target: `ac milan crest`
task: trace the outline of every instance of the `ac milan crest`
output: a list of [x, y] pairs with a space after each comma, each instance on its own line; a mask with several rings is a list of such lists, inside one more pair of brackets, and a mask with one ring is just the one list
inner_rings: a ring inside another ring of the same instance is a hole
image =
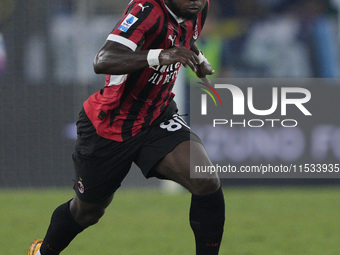
[[81, 179], [77, 182], [77, 185], [79, 192], [83, 194], [85, 189], [84, 190], [84, 186]]

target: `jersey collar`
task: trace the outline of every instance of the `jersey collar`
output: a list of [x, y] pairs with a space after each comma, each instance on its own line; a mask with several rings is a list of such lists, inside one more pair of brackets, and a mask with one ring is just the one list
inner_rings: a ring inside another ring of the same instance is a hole
[[179, 17], [172, 12], [168, 7], [164, 1], [164, 0], [163, 1], [163, 2], [165, 6], [168, 11], [175, 19], [178, 23], [181, 23], [185, 21], [185, 19]]

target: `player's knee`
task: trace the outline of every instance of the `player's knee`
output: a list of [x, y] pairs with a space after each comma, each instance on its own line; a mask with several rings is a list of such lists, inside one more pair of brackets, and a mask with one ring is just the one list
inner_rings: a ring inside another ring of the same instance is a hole
[[78, 213], [76, 217], [76, 221], [82, 226], [86, 228], [97, 223], [104, 214], [105, 213], [105, 209], [101, 208], [96, 208], [98, 209], [87, 210], [83, 210]]
[[86, 212], [84, 213], [82, 218], [86, 225], [89, 226], [96, 224], [104, 214], [105, 213], [105, 209], [96, 209], [98, 210]]
[[105, 212], [105, 207], [103, 206], [91, 204], [81, 203], [79, 203], [79, 199], [77, 202], [73, 203], [71, 201], [70, 210], [73, 217], [82, 227], [86, 228], [97, 223], [104, 214]]
[[192, 185], [191, 192], [196, 195], [206, 195], [214, 193], [220, 186], [220, 181], [218, 177], [211, 177], [213, 178], [208, 178], [192, 179]]

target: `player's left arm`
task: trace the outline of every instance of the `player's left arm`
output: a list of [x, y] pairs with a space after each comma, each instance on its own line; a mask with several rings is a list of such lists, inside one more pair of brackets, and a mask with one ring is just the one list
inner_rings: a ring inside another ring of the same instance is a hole
[[199, 60], [199, 64], [196, 67], [196, 75], [200, 78], [206, 78], [207, 75], [212, 75], [216, 71], [211, 68], [211, 65], [207, 59], [204, 55], [202, 51], [199, 50], [196, 44], [195, 42], [190, 49], [197, 55]]

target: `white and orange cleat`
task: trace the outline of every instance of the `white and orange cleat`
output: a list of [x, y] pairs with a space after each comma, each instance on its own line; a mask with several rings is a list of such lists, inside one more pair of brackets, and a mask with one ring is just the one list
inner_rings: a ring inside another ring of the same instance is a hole
[[30, 245], [28, 253], [28, 255], [40, 255], [40, 252], [38, 252], [40, 248], [43, 241], [43, 239], [35, 239]]

